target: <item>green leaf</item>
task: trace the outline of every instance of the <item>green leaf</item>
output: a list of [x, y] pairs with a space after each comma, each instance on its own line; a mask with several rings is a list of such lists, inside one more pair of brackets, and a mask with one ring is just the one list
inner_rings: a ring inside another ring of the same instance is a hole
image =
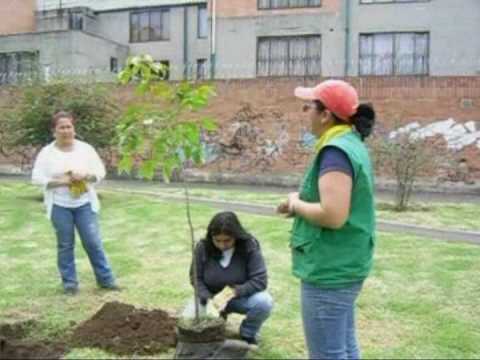
[[197, 149], [195, 149], [192, 153], [192, 158], [195, 164], [198, 165], [202, 164], [204, 161], [204, 156], [202, 147]]
[[163, 176], [166, 182], [169, 182], [175, 168], [178, 168], [181, 164], [180, 159], [176, 156], [172, 156], [172, 157], [167, 158], [162, 167], [162, 170]]
[[182, 124], [184, 125], [184, 134], [187, 141], [190, 146], [197, 144], [200, 142], [200, 129], [199, 127], [196, 123], [190, 122]]
[[217, 125], [213, 119], [208, 117], [207, 118], [203, 118], [201, 124], [202, 124], [202, 128], [210, 132], [217, 130]]
[[124, 172], [128, 174], [130, 174], [133, 164], [133, 157], [129, 154], [124, 154], [124, 155], [117, 165], [118, 169], [118, 173], [120, 174]]
[[139, 172], [140, 177], [145, 178], [151, 180], [153, 177], [155, 173], [156, 164], [155, 162], [151, 160], [146, 160], [148, 161], [144, 161], [140, 167]]
[[124, 85], [128, 84], [130, 82], [131, 78], [131, 72], [127, 69], [122, 71], [118, 74], [118, 79], [121, 84]]

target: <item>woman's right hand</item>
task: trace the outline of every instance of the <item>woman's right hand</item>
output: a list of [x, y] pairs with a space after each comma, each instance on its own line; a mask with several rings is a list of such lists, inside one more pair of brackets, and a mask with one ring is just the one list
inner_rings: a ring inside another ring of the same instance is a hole
[[277, 209], [277, 213], [280, 214], [284, 215], [288, 218], [293, 217], [294, 215], [294, 214], [291, 210], [290, 202], [291, 201], [287, 200], [278, 205]]
[[47, 187], [49, 189], [61, 187], [68, 186], [71, 184], [71, 178], [69, 175], [63, 174], [64, 175], [60, 175], [52, 177], [52, 180], [48, 182]]
[[62, 175], [57, 176], [53, 178], [55, 182], [59, 185], [63, 185], [68, 186], [71, 182], [72, 181], [71, 176], [70, 176], [66, 174], [62, 174]]
[[288, 200], [285, 201], [279, 204], [276, 211], [280, 214], [284, 214], [288, 215], [289, 213], [289, 204]]

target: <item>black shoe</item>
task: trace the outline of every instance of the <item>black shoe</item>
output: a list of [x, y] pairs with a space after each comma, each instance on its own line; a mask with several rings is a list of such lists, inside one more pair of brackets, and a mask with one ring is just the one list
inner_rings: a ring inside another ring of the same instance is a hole
[[75, 296], [78, 292], [78, 288], [74, 287], [68, 287], [70, 288], [65, 288], [64, 290], [64, 294], [70, 296]]
[[107, 291], [119, 292], [123, 290], [124, 289], [115, 284], [113, 285], [104, 286], [106, 285], [100, 285], [100, 288]]
[[241, 336], [241, 339], [246, 342], [250, 345], [256, 345], [254, 346], [258, 345], [258, 343], [256, 339], [252, 337], [249, 337]]

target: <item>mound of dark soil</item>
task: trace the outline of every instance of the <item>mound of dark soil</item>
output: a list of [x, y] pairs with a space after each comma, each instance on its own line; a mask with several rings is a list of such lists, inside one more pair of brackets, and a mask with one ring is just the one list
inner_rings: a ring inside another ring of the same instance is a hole
[[72, 336], [72, 345], [79, 347], [96, 347], [120, 355], [130, 355], [135, 354], [148, 355], [163, 352], [176, 345], [175, 327], [176, 323], [176, 319], [165, 312], [161, 310], [155, 310], [149, 311], [142, 309], [136, 309], [134, 306], [117, 302], [111, 302], [105, 304], [93, 317], [76, 328]]

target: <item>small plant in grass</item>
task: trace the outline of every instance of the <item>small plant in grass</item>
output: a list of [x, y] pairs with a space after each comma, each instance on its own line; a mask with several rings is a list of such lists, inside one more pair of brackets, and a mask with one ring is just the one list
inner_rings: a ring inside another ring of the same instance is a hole
[[376, 136], [368, 142], [373, 151], [373, 158], [376, 171], [385, 172], [394, 176], [396, 182], [394, 210], [403, 211], [407, 210], [414, 186], [421, 176], [428, 176], [436, 173], [440, 164], [444, 163], [449, 157], [448, 151], [444, 150], [439, 144], [435, 143], [434, 139], [424, 138], [414, 133], [406, 132], [399, 132], [392, 136]]
[[[152, 179], [157, 171], [161, 170], [164, 180], [168, 182], [175, 170], [181, 169], [185, 161], [191, 161], [196, 164], [200, 164], [203, 160], [201, 137], [201, 131], [214, 131], [217, 127], [213, 120], [205, 117], [200, 119], [195, 118], [196, 113], [207, 106], [209, 100], [214, 94], [213, 88], [208, 85], [196, 85], [188, 82], [176, 83], [170, 83], [164, 80], [167, 69], [164, 65], [155, 63], [151, 57], [147, 55], [134, 57], [129, 59], [125, 68], [119, 75], [120, 82], [125, 85], [132, 83], [136, 84], [136, 91], [139, 98], [138, 102], [128, 107], [121, 118], [117, 127], [118, 132], [119, 150], [121, 158], [118, 167], [119, 172], [130, 172], [136, 167], [141, 178]], [[188, 185], [184, 182], [187, 221], [190, 230], [192, 257], [194, 262], [195, 237], [191, 218]], [[198, 287], [194, 273], [195, 322], [200, 323], [199, 311]], [[195, 262], [192, 270], [196, 272]]]

